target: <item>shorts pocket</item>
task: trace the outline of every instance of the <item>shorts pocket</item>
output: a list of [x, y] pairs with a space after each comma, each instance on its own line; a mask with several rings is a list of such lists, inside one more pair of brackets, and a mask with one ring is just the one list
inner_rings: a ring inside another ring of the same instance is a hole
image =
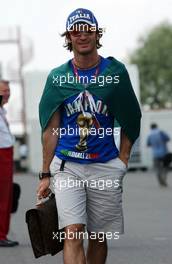
[[50, 165], [50, 170], [53, 176], [60, 170], [61, 163], [61, 159], [60, 159], [56, 156], [55, 155]]
[[120, 163], [122, 167], [122, 168], [127, 169], [129, 167], [118, 157], [117, 156], [116, 160], [117, 158]]

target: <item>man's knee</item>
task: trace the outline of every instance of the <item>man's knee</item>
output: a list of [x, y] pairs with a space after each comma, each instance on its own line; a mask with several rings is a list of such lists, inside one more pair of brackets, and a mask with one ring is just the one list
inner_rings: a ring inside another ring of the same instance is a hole
[[71, 224], [73, 225], [66, 226], [64, 230], [65, 230], [65, 242], [68, 243], [72, 242], [73, 243], [78, 244], [78, 245], [82, 243], [84, 230], [84, 225], [82, 224]]

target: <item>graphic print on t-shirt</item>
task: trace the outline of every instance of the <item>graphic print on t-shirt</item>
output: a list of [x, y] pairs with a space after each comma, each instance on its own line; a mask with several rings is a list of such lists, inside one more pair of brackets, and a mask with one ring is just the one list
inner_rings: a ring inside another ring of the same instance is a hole
[[76, 120], [78, 127], [79, 125], [80, 133], [80, 138], [78, 144], [76, 145], [76, 149], [80, 151], [86, 151], [88, 148], [87, 144], [87, 140], [89, 133], [90, 128], [93, 126], [93, 116], [88, 112], [84, 113], [86, 114], [82, 114], [82, 113], [78, 115], [77, 120], [77, 122]]
[[[63, 105], [61, 112], [62, 116], [61, 120], [61, 128], [63, 128], [65, 132], [60, 136], [56, 150], [56, 155], [62, 159], [73, 160], [77, 161], [81, 163], [98, 162], [104, 162], [113, 158], [118, 155], [118, 151], [115, 145], [113, 135], [113, 131], [114, 117], [108, 114], [107, 106], [103, 104], [102, 100], [94, 96], [86, 90], [79, 94], [71, 97], [66, 100]], [[111, 130], [111, 133], [106, 133], [107, 130]]]

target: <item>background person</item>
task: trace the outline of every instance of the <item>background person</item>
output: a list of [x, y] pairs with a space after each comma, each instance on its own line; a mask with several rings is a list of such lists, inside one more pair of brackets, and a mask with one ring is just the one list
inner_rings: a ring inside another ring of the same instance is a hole
[[166, 162], [166, 158], [168, 154], [169, 153], [167, 144], [170, 140], [170, 138], [167, 133], [159, 129], [157, 124], [155, 123], [154, 123], [150, 125], [151, 130], [149, 136], [148, 134], [147, 142], [147, 146], [152, 148], [153, 158], [154, 162], [154, 166], [156, 173], [157, 178], [160, 185], [161, 186], [167, 186], [167, 179], [168, 163]]
[[0, 136], [0, 247], [10, 247], [17, 246], [19, 242], [7, 239], [7, 235], [9, 231], [10, 219], [12, 206], [13, 178], [13, 149], [14, 139], [10, 131], [8, 122], [6, 118], [6, 111], [3, 106], [8, 102], [10, 95], [10, 89], [8, 81], [0, 80]]

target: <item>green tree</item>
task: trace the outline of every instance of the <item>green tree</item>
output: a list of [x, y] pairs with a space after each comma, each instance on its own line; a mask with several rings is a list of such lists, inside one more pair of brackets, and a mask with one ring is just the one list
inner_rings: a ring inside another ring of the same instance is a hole
[[139, 39], [139, 45], [137, 49], [131, 54], [130, 59], [130, 63], [133, 63], [137, 65], [139, 69], [140, 79], [141, 97], [141, 101], [143, 105], [148, 105], [152, 108], [161, 108], [172, 107], [172, 26], [169, 22], [164, 22], [154, 28], [148, 33], [143, 37]]

